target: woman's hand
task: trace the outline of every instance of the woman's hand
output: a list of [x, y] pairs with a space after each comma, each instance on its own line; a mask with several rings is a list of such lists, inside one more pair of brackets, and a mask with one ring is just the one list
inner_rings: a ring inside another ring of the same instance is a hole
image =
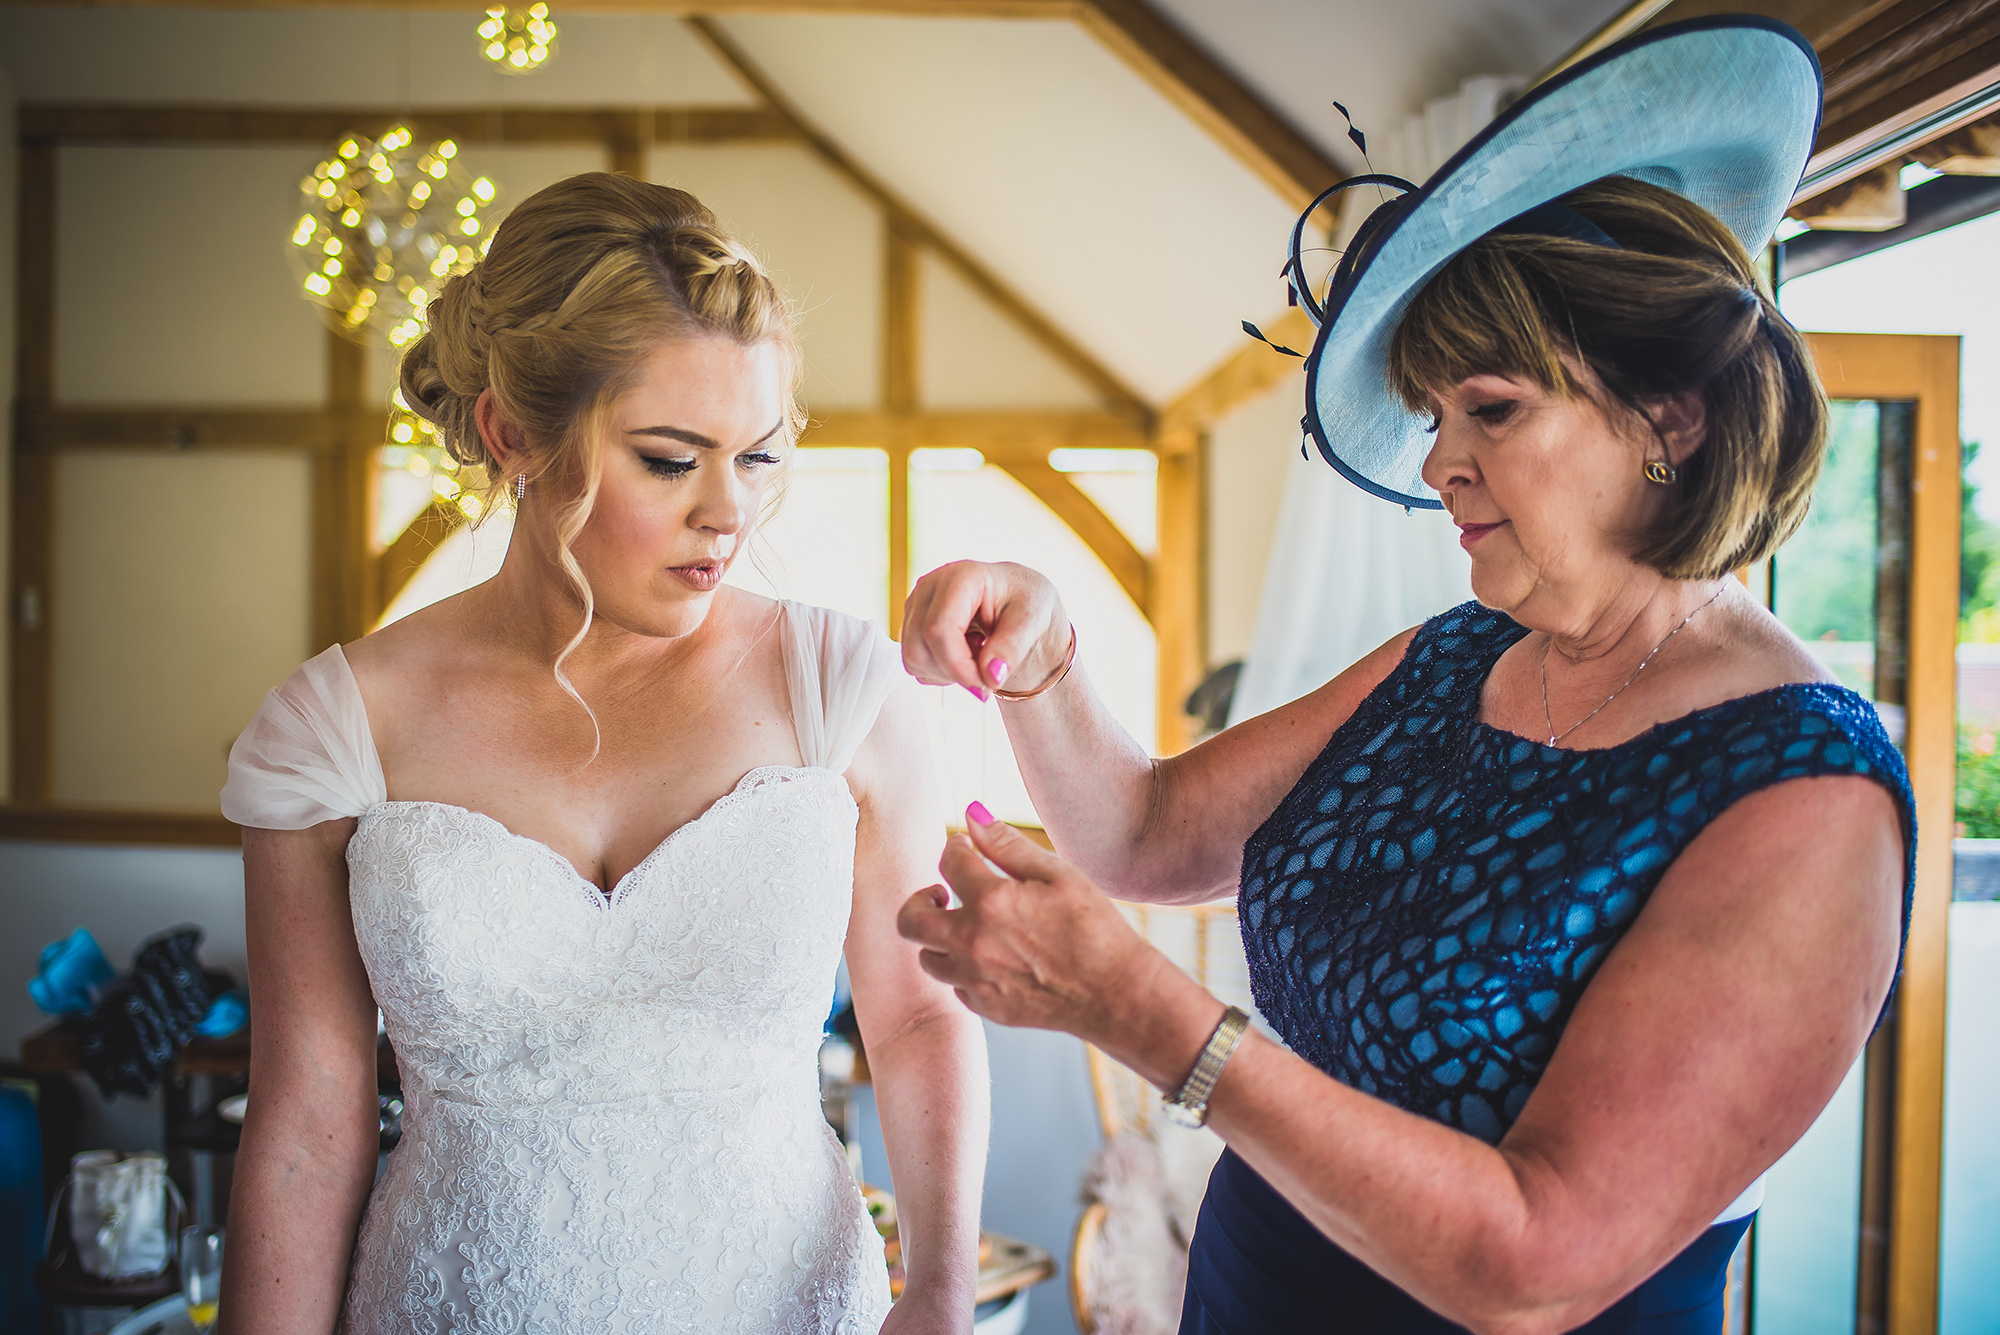
[[939, 867], [962, 906], [948, 909], [944, 887], [931, 887], [907, 899], [897, 920], [900, 932], [921, 947], [920, 962], [925, 971], [952, 987], [970, 1009], [1003, 1025], [1061, 1030], [1088, 1040], [1163, 1088], [1175, 1088], [1183, 1080], [1224, 1008], [1136, 933], [1113, 903], [1081, 873], [976, 805], [968, 810], [970, 832], [950, 839]]
[[1037, 572], [1017, 564], [961, 561], [937, 569], [920, 578], [906, 602], [902, 643], [905, 670], [928, 685], [961, 685], [984, 701], [990, 688], [1016, 682], [1016, 689], [1034, 689], [1058, 670], [1068, 650], [1069, 622], [1053, 585]]
[[881, 1335], [970, 1335], [974, 1326], [972, 1306], [963, 1300], [961, 1295], [919, 1285], [913, 1282], [900, 1294], [880, 1329]]

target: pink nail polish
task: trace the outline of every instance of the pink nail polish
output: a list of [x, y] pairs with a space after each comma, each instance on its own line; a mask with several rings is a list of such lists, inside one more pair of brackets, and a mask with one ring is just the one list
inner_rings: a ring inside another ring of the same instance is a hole
[[1010, 670], [1009, 664], [1003, 659], [995, 658], [989, 663], [987, 671], [990, 679], [995, 687], [1004, 685]]
[[973, 801], [967, 809], [967, 814], [971, 819], [982, 827], [994, 825], [996, 819], [980, 801]]
[[983, 689], [965, 685], [964, 689], [977, 700], [984, 704], [988, 699], [987, 692]]

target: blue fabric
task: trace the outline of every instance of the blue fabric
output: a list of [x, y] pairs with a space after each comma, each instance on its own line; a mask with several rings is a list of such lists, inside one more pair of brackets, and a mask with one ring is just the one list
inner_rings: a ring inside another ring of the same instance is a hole
[[0, 1335], [31, 1335], [39, 1329], [42, 1301], [31, 1283], [32, 1269], [41, 1254], [43, 1240], [42, 1147], [37, 1111], [33, 1098], [21, 1088], [0, 1085]]
[[[1466, 1329], [1433, 1312], [1327, 1239], [1232, 1151], [1225, 1151], [1211, 1178], [1191, 1250], [1179, 1335], [1457, 1335]], [[1727, 1265], [1752, 1218], [1748, 1216], [1710, 1228], [1645, 1283], [1578, 1330], [1583, 1335], [1716, 1335], [1722, 1328]]]
[[79, 927], [70, 937], [47, 944], [40, 953], [38, 974], [28, 982], [28, 989], [38, 1008], [48, 1014], [83, 1013], [94, 1008], [98, 991], [116, 975], [91, 933]]
[[249, 1020], [247, 991], [233, 988], [222, 992], [217, 996], [206, 1015], [194, 1029], [195, 1034], [209, 1038], [227, 1037], [241, 1029]]
[[[1903, 900], [1906, 929], [1915, 843], [1914, 808], [1904, 765], [1869, 702], [1848, 689], [1818, 684], [1783, 686], [1697, 711], [1614, 747], [1588, 751], [1556, 750], [1479, 721], [1480, 690], [1500, 654], [1528, 632], [1506, 616], [1469, 602], [1426, 623], [1395, 670], [1367, 697], [1246, 846], [1238, 905], [1252, 988], [1261, 1013], [1291, 1049], [1338, 1081], [1496, 1144], [1527, 1102], [1583, 990], [1674, 859], [1724, 809], [1746, 795], [1790, 778], [1844, 773], [1877, 779], [1898, 801], [1909, 859]], [[1210, 1186], [1219, 1224], [1206, 1209], [1190, 1257], [1189, 1302], [1209, 1313], [1192, 1331], [1322, 1329], [1332, 1309], [1352, 1332], [1456, 1328], [1375, 1324], [1326, 1305], [1331, 1244], [1241, 1164], [1227, 1159]], [[1285, 1326], [1281, 1317], [1311, 1307], [1319, 1324]], [[1298, 1257], [1301, 1269], [1274, 1268], [1267, 1256]], [[1278, 1305], [1254, 1320], [1244, 1303]], [[1655, 1330], [1655, 1326], [1591, 1326], [1590, 1330]]]

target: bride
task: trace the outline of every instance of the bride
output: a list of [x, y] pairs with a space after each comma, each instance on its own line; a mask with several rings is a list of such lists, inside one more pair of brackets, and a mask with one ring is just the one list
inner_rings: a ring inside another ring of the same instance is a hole
[[[601, 173], [552, 185], [512, 211], [480, 266], [446, 285], [400, 371], [406, 399], [519, 510], [506, 560], [496, 578], [307, 663], [270, 695], [233, 750], [223, 809], [243, 829], [255, 1062], [236, 1174], [222, 1320], [227, 1335], [448, 1332], [966, 1332], [971, 1328], [987, 1106], [982, 1031], [895, 932], [897, 906], [934, 877], [943, 824], [930, 798], [926, 733], [894, 646], [874, 628], [826, 609], [772, 602], [723, 585], [795, 447], [799, 353], [789, 307], [757, 260], [687, 193]], [[844, 944], [900, 1200], [908, 1283], [891, 1316], [882, 1247], [819, 1105], [816, 1054]], [[376, 1181], [376, 1007], [403, 1068], [406, 1132]]]

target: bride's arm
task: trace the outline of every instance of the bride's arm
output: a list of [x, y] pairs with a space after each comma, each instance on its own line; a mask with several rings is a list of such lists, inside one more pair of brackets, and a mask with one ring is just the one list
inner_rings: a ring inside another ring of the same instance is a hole
[[345, 848], [357, 822], [347, 818], [296, 831], [244, 829], [247, 946], [253, 1013], [250, 1097], [233, 1184], [220, 1330], [225, 1335], [322, 1335], [335, 1329], [358, 1225], [373, 1181], [377, 1150], [375, 1005], [351, 924]]
[[857, 1014], [876, 1093], [895, 1188], [908, 1283], [887, 1330], [970, 1332], [977, 1273], [978, 1216], [989, 1120], [987, 1072], [982, 1025], [946, 987], [922, 972], [915, 947], [896, 932], [896, 913], [910, 893], [935, 882], [945, 826], [931, 779], [929, 743], [913, 684], [903, 683], [891, 696], [847, 776], [861, 811], [857, 845], [854, 908], [847, 941], [847, 957]]

